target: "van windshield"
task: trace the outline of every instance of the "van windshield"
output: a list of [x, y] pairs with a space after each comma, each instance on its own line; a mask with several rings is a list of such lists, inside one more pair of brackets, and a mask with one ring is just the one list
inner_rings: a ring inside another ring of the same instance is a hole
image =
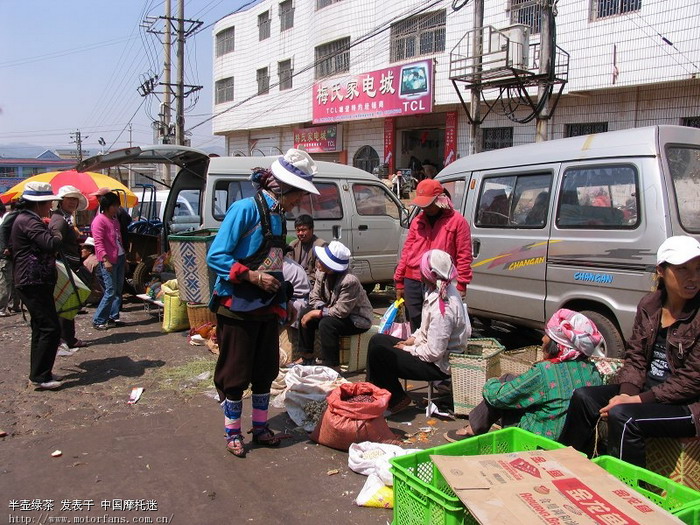
[[667, 157], [678, 208], [679, 219], [682, 227], [689, 232], [700, 233], [700, 208], [698, 204], [700, 200], [700, 148], [682, 145], [667, 145]]

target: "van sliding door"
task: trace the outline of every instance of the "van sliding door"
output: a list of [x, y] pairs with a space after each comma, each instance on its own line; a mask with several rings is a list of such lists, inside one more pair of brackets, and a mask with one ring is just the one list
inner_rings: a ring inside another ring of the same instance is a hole
[[467, 197], [467, 218], [471, 227], [473, 254], [473, 279], [467, 293], [467, 303], [471, 312], [477, 315], [482, 311], [492, 318], [533, 323], [544, 321], [545, 279], [549, 232], [553, 174], [558, 166], [539, 166], [536, 171], [519, 169], [474, 173]]

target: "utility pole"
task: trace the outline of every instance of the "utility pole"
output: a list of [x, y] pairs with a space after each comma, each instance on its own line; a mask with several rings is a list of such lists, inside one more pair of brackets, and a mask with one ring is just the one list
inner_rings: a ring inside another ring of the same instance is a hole
[[178, 76], [176, 98], [176, 143], [179, 145], [185, 145], [184, 128], [184, 52], [185, 40], [184, 17], [184, 0], [178, 0], [178, 9], [177, 50], [176, 52]]
[[[547, 92], [551, 87], [549, 81], [553, 78], [552, 69], [555, 65], [552, 63], [553, 47], [551, 30], [552, 4], [551, 0], [545, 0], [541, 5], [540, 48], [540, 58], [539, 73], [543, 75], [547, 74], [547, 78], [541, 81], [538, 88], [538, 103], [545, 97], [549, 96]], [[541, 142], [548, 140], [549, 100], [547, 100], [543, 105], [540, 112], [538, 112], [536, 120], [536, 131], [535, 142]]]
[[480, 96], [481, 92], [480, 79], [482, 67], [483, 47], [484, 0], [474, 0], [474, 30], [472, 36], [472, 40], [474, 79], [475, 86], [471, 88], [471, 100], [470, 107], [472, 115], [471, 132], [471, 141], [469, 150], [469, 154], [473, 154], [481, 151], [481, 127]]
[[75, 140], [71, 142], [76, 144], [76, 149], [77, 159], [79, 163], [83, 160], [82, 145], [82, 140], [89, 138], [89, 136], [82, 136], [80, 130], [76, 130], [76, 132], [70, 134], [71, 138]]

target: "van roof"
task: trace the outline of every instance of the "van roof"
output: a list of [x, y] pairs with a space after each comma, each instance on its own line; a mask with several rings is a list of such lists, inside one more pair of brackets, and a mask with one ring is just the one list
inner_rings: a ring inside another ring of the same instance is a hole
[[682, 126], [650, 126], [581, 136], [522, 145], [474, 154], [460, 159], [450, 164], [440, 172], [439, 178], [448, 177], [452, 174], [498, 168], [503, 168], [599, 158], [653, 156], [657, 156], [659, 144], [672, 143], [688, 143], [700, 145], [700, 130]]
[[[214, 157], [209, 160], [209, 166], [208, 171], [210, 175], [241, 174], [249, 175], [253, 169], [257, 167], [268, 168], [280, 156], [267, 156], [263, 157]], [[333, 178], [350, 177], [356, 179], [364, 179], [370, 181], [378, 181], [377, 177], [361, 169], [343, 164], [323, 161], [315, 161], [318, 169], [317, 177], [326, 177]]]

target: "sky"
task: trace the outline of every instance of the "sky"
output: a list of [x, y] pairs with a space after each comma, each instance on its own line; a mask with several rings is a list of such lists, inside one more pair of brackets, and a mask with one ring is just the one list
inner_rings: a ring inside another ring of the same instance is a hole
[[[146, 79], [162, 73], [163, 47], [157, 36], [146, 32], [140, 25], [147, 16], [155, 17], [164, 16], [164, 0], [0, 0], [0, 19], [2, 23], [0, 34], [0, 144], [21, 143], [35, 144], [54, 149], [75, 149], [74, 134], [80, 129], [83, 149], [96, 154], [102, 148], [97, 141], [102, 137], [106, 144], [105, 149], [118, 149], [129, 145], [153, 144], [152, 120], [158, 119], [160, 100], [153, 95], [143, 98], [136, 90]], [[185, 53], [185, 84], [203, 85], [202, 90], [186, 99], [185, 130], [210, 117], [212, 112], [212, 29], [215, 22], [249, 2], [245, 0], [185, 0], [185, 18], [203, 21], [198, 33], [187, 38]], [[200, 148], [223, 147], [223, 138], [211, 135], [211, 123], [195, 128], [190, 137], [192, 146]], [[172, 82], [176, 80], [175, 44], [172, 46]], [[176, 16], [178, 0], [171, 0], [172, 15]]]

